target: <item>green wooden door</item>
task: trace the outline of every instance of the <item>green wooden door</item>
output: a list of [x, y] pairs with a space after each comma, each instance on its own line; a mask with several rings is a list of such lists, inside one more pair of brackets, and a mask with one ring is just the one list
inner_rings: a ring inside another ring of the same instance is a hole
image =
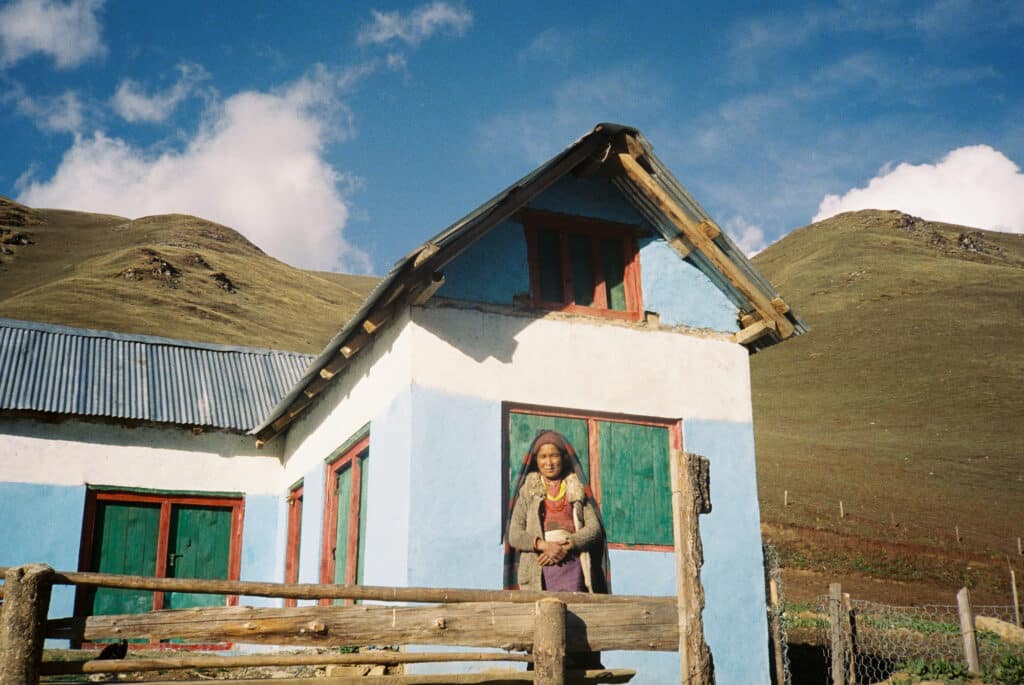
[[[179, 578], [228, 579], [232, 511], [228, 508], [182, 505], [172, 505], [171, 518], [168, 534], [168, 553], [167, 576]], [[225, 602], [224, 595], [216, 595], [170, 592], [165, 594], [165, 608], [173, 609], [202, 606], [222, 606]]]
[[576, 451], [582, 464], [586, 481], [589, 482], [589, 444], [586, 419], [544, 416], [509, 412], [509, 447], [508, 472], [509, 502], [514, 494], [513, 490], [525, 455], [536, 435], [538, 430], [554, 430], [563, 434]]
[[[91, 570], [103, 573], [151, 576], [156, 574], [156, 551], [159, 533], [160, 504], [116, 502], [97, 502], [93, 542]], [[153, 609], [153, 592], [106, 588], [96, 588], [92, 593], [89, 603], [93, 615], [149, 612]]]
[[664, 427], [605, 421], [598, 421], [600, 451], [600, 481], [602, 493], [602, 511], [609, 541], [615, 543], [673, 545], [673, 536], [671, 517], [671, 493], [669, 473], [669, 430]]

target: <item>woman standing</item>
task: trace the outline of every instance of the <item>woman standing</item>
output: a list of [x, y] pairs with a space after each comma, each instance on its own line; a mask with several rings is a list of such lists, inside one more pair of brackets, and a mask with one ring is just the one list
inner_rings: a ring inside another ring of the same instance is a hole
[[516, 485], [507, 539], [510, 547], [510, 561], [520, 590], [610, 592], [605, 572], [607, 555], [603, 527], [595, 501], [581, 478], [582, 468], [575, 451], [562, 434], [551, 430], [539, 432], [528, 451]]

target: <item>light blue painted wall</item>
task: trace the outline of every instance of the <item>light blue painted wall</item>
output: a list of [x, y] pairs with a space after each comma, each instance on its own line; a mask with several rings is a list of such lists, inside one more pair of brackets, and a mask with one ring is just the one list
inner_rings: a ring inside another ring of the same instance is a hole
[[687, 451], [709, 457], [712, 513], [700, 516], [699, 523], [705, 559], [701, 575], [706, 595], [704, 622], [707, 640], [714, 656], [717, 682], [760, 685], [768, 683], [768, 640], [756, 477], [753, 424], [692, 419], [684, 420], [684, 446]]
[[[82, 531], [81, 526], [86, 490], [84, 486], [58, 486], [2, 482], [0, 486], [0, 500], [3, 504], [3, 524], [0, 528], [0, 566], [17, 566], [35, 562], [48, 564], [56, 570], [77, 570]], [[52, 591], [49, 614], [50, 619], [71, 616], [74, 608], [74, 589], [70, 586], [55, 586]], [[48, 647], [66, 647], [66, 640], [47, 640]]]
[[[681, 260], [660, 236], [640, 239], [641, 285], [645, 310], [659, 313], [664, 324], [688, 326], [730, 332], [738, 331], [737, 308], [701, 271], [688, 261]], [[445, 268], [446, 283], [438, 292], [441, 297], [500, 305], [511, 305], [515, 295], [529, 294], [529, 273], [525, 237], [521, 224], [506, 221], [494, 228]], [[635, 209], [607, 179], [578, 179], [570, 176], [564, 178], [531, 202], [529, 207], [555, 212], [592, 217], [636, 225], [650, 226]]]
[[663, 324], [688, 326], [730, 332], [739, 331], [737, 307], [710, 281], [707, 276], [688, 261], [682, 261], [672, 248], [660, 238], [642, 238], [639, 242], [641, 266], [641, 283], [645, 309], [659, 313]]
[[437, 294], [442, 297], [509, 306], [516, 294], [529, 295], [529, 273], [526, 243], [522, 225], [508, 220], [497, 226], [468, 248], [461, 256], [445, 267], [445, 283]]
[[582, 179], [568, 174], [529, 203], [531, 208], [567, 214], [575, 214], [630, 224], [647, 224], [642, 216], [612, 183], [609, 179], [596, 177], [587, 179]]
[[[270, 543], [275, 540], [279, 519], [279, 498], [272, 495], [246, 495], [245, 500], [245, 511], [243, 527], [242, 554], [240, 581], [280, 582], [284, 576], [277, 573], [278, 558], [276, 545]], [[240, 604], [251, 606], [280, 606], [280, 600], [270, 598], [245, 596], [240, 598]]]
[[302, 583], [320, 583], [319, 571], [324, 504], [325, 470], [323, 463], [318, 462], [305, 472], [303, 479], [304, 484], [298, 580]]

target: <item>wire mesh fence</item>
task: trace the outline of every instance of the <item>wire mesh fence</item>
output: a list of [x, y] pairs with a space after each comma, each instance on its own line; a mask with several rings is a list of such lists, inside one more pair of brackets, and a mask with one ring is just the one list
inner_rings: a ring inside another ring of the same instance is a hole
[[772, 681], [773, 685], [792, 685], [792, 672], [789, 654], [785, 611], [786, 605], [781, 572], [781, 559], [778, 549], [766, 543], [763, 547], [766, 582], [766, 593], [768, 600], [768, 625], [771, 632], [770, 649]]
[[[879, 683], [896, 673], [927, 669], [966, 670], [964, 644], [957, 605], [929, 605], [913, 607], [899, 607], [845, 597], [838, 612], [832, 597], [824, 595], [819, 597], [817, 609], [820, 615], [833, 617], [819, 623], [818, 634], [819, 644], [823, 645], [831, 683], [841, 682], [847, 685]], [[1024, 658], [1024, 642], [1016, 626], [1013, 606], [974, 606], [976, 638], [981, 669], [993, 667], [1009, 657]], [[842, 659], [833, 661], [834, 649], [842, 650]]]

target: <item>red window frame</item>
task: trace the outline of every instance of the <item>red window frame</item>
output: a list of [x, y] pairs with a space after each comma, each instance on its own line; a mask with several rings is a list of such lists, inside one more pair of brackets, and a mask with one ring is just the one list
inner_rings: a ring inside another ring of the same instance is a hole
[[[301, 546], [301, 537], [304, 483], [300, 481], [290, 489], [287, 500], [288, 506], [288, 519], [284, 583], [297, 583], [299, 572], [299, 558]], [[286, 607], [297, 607], [297, 600], [293, 598], [286, 598], [284, 603]]]
[[[590, 218], [536, 210], [522, 210], [515, 217], [523, 225], [527, 242], [531, 305], [535, 308], [634, 321], [642, 320], [643, 314], [638, 237], [647, 233], [642, 227]], [[538, 231], [555, 231], [559, 235], [563, 296], [562, 301], [544, 300], [541, 293]], [[600, 240], [609, 238], [622, 240], [623, 250], [625, 310], [608, 309]], [[569, 240], [569, 235], [586, 235], [591, 241], [591, 270], [593, 277], [593, 305], [579, 305], [574, 302], [574, 288]]]
[[[338, 475], [347, 468], [352, 468], [352, 485], [349, 500], [348, 535], [346, 556], [345, 585], [351, 585], [356, 583], [358, 569], [360, 508], [362, 484], [362, 466], [360, 457], [369, 447], [369, 435], [365, 435], [341, 451], [339, 455], [329, 460], [325, 466], [326, 470], [320, 576], [322, 584], [333, 584], [336, 569], [333, 545], [337, 537], [338, 508], [342, 505], [337, 499]], [[326, 599], [319, 602], [324, 605], [332, 604], [332, 600]]]
[[[600, 508], [602, 501], [602, 492], [600, 480], [600, 447], [598, 421], [609, 421], [668, 428], [669, 450], [682, 450], [682, 420], [608, 412], [591, 411], [507, 402], [502, 405], [503, 461], [502, 472], [503, 516], [508, 517], [509, 466], [511, 457], [517, 459], [523, 455], [509, 455], [510, 440], [509, 436], [510, 414], [517, 413], [535, 416], [546, 416], [584, 420], [587, 422], [588, 445], [588, 466], [590, 477], [590, 487]], [[609, 549], [660, 551], [673, 551], [673, 545], [609, 543]], [[507, 517], [502, 521], [502, 531], [508, 524]]]

